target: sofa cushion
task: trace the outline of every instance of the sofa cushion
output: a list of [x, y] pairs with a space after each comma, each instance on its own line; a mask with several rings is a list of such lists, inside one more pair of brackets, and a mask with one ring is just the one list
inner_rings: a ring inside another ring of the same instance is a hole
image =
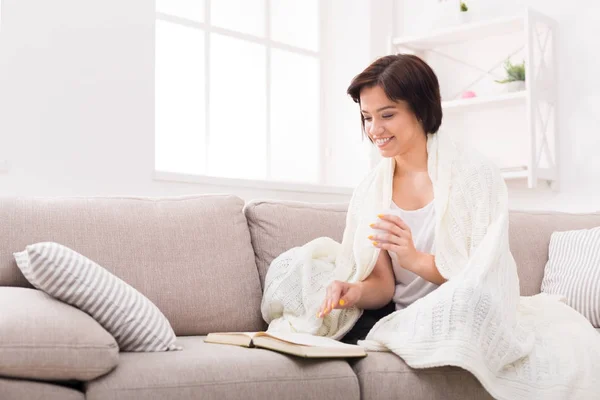
[[544, 269], [548, 259], [550, 239], [553, 232], [582, 229], [587, 229], [600, 226], [600, 213], [580, 214], [574, 214], [559, 212], [550, 212], [510, 211], [510, 231], [509, 238], [511, 251], [517, 264], [520, 282], [521, 294], [527, 296], [539, 294], [544, 273]]
[[156, 306], [138, 291], [91, 260], [69, 248], [53, 242], [43, 242], [26, 246], [26, 250], [15, 254], [15, 260], [26, 278], [37, 288], [66, 303], [78, 308], [91, 316], [111, 334], [118, 343], [120, 351], [160, 351], [177, 350], [176, 337], [168, 321]]
[[119, 349], [113, 337], [98, 324], [93, 318], [81, 311], [55, 299], [39, 290], [14, 287], [0, 287], [0, 375], [13, 377], [46, 380], [89, 380], [107, 373], [117, 365]]
[[333, 399], [346, 400], [359, 399], [359, 388], [357, 378], [345, 360], [313, 360], [293, 357], [267, 350], [227, 345], [204, 343], [203, 337], [179, 337], [179, 342], [185, 348], [180, 352], [156, 353], [122, 353], [119, 365], [113, 373], [86, 384], [86, 400], [117, 399], [121, 400], [154, 399], [166, 400], [207, 399], [258, 399]]
[[56, 384], [7, 378], [0, 377], [0, 398], [3, 400], [84, 400], [85, 396], [83, 392], [72, 388]]
[[455, 367], [444, 367], [424, 369], [412, 369], [397, 355], [387, 352], [369, 352], [367, 357], [359, 360], [352, 360], [350, 363], [358, 378], [361, 392], [361, 400], [383, 400], [387, 399], [394, 400], [398, 399], [407, 400], [436, 399], [455, 400], [475, 399], [482, 400], [492, 398], [473, 375], [465, 370]]
[[545, 267], [544, 275], [541, 287], [541, 291], [545, 293], [564, 296], [568, 305], [579, 312], [590, 321], [594, 327], [600, 328], [600, 227], [597, 228], [559, 232], [554, 232], [551, 236], [549, 251], [549, 260]]
[[0, 198], [0, 225], [4, 231], [0, 238], [0, 286], [30, 286], [19, 270], [13, 257], [13, 253], [24, 249], [27, 244], [50, 241], [60, 243], [88, 257], [138, 290], [158, 307], [170, 322], [177, 335], [201, 334], [216, 331], [254, 331], [264, 327], [260, 311], [261, 291], [246, 219], [242, 211], [244, 200], [230, 195], [200, 195], [194, 196], [159, 198]]
[[342, 240], [348, 204], [341, 203], [337, 204], [326, 204], [285, 201], [256, 200], [248, 203], [244, 209], [248, 222], [260, 277], [261, 285], [263, 285], [268, 268], [273, 259], [285, 251], [297, 246], [301, 246], [314, 239], [322, 236], [329, 237], [339, 242]]

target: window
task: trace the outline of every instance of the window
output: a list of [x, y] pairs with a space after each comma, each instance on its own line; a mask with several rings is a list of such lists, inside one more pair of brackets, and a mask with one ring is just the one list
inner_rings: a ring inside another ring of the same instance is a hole
[[323, 162], [320, 129], [320, 89], [321, 63], [319, 21], [320, 8], [318, 0], [157, 0], [156, 26], [155, 115], [155, 169], [159, 171], [228, 178], [311, 183], [323, 183]]

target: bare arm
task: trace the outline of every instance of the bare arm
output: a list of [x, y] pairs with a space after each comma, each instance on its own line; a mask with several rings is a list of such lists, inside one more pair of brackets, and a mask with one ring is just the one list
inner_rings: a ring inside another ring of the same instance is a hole
[[387, 251], [381, 249], [378, 259], [372, 272], [364, 281], [356, 283], [360, 288], [361, 296], [355, 305], [359, 308], [366, 309], [377, 309], [386, 305], [392, 300], [395, 289], [395, 280], [390, 257]]
[[377, 309], [386, 305], [392, 300], [395, 288], [395, 280], [392, 267], [391, 260], [387, 251], [382, 250], [371, 273], [363, 282], [351, 283], [340, 281], [334, 281], [328, 286], [326, 296], [322, 304], [317, 313], [317, 317], [321, 318], [327, 315], [334, 309], [342, 309], [354, 307], [365, 309]]
[[414, 273], [420, 276], [424, 279], [437, 285], [440, 285], [447, 281], [442, 277], [435, 263], [435, 257], [430, 254], [418, 252], [417, 260], [414, 265], [411, 266], [410, 270]]

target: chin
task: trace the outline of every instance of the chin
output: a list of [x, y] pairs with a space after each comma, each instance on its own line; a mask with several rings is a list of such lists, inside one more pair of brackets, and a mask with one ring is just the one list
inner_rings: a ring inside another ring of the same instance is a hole
[[379, 151], [380, 156], [386, 158], [390, 158], [394, 157], [400, 153], [399, 149], [396, 147], [388, 149], [378, 149]]

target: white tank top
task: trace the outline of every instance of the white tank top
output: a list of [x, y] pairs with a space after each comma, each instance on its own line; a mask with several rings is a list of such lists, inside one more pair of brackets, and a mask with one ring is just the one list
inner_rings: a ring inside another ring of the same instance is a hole
[[[416, 250], [422, 252], [434, 255], [435, 222], [435, 212], [434, 203], [433, 201], [421, 209], [413, 210], [404, 210], [399, 208], [393, 201], [391, 207], [394, 214], [399, 215], [402, 219], [411, 229], [413, 240]], [[404, 309], [414, 302], [436, 289], [438, 285], [432, 283], [410, 271], [405, 269], [399, 264], [395, 253], [389, 252], [395, 276], [396, 286], [393, 299], [396, 305], [396, 310]]]

